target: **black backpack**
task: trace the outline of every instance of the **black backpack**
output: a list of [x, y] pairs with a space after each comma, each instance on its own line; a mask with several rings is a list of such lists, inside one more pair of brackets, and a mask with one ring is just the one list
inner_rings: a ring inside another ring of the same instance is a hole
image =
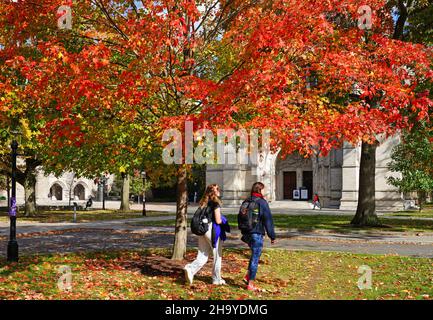
[[242, 203], [238, 214], [238, 227], [242, 234], [250, 234], [257, 224], [259, 220], [259, 206], [257, 202], [251, 197]]
[[208, 206], [204, 207], [199, 207], [194, 214], [191, 221], [191, 230], [193, 234], [200, 236], [204, 235], [208, 230], [209, 229], [209, 225], [208, 225], [211, 221], [209, 211], [210, 213], [210, 208], [211, 207]]

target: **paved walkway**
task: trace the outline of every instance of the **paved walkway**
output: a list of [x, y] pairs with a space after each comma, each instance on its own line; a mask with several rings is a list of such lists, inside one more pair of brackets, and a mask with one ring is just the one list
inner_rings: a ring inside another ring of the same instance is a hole
[[[17, 235], [26, 235], [30, 234], [73, 229], [102, 229], [125, 230], [137, 228], [129, 224], [146, 221], [163, 221], [174, 220], [176, 216], [162, 216], [160, 217], [144, 217], [140, 218], [124, 219], [105, 221], [97, 221], [81, 223], [65, 222], [48, 223], [23, 221], [17, 220]], [[9, 235], [9, 222], [4, 222], [0, 221], [0, 237]]]
[[[354, 211], [346, 210], [332, 209], [326, 208], [322, 210], [315, 210], [313, 211], [310, 203], [306, 201], [295, 201], [286, 200], [282, 201], [274, 201], [269, 204], [274, 213], [287, 214], [309, 214], [313, 212], [316, 214], [348, 214], [353, 215]], [[176, 203], [174, 202], [159, 203], [153, 202], [146, 202], [146, 209], [152, 211], [168, 212], [175, 213], [176, 211]], [[237, 213], [240, 205], [223, 205], [223, 213]], [[106, 201], [105, 204], [106, 209], [116, 210], [120, 208], [120, 201]], [[197, 208], [197, 204], [191, 202], [188, 207], [188, 212], [193, 213]], [[130, 205], [132, 210], [142, 210], [142, 204], [134, 203]], [[93, 209], [102, 209], [102, 202], [93, 201]], [[57, 205], [61, 205], [66, 207], [70, 205], [68, 201], [57, 201]], [[38, 205], [45, 206], [53, 205], [52, 201], [44, 203], [39, 200]], [[0, 201], [0, 207], [4, 207], [7, 205], [5, 201]], [[85, 201], [78, 201], [78, 203], [85, 206]]]
[[[321, 210], [313, 210], [311, 204], [305, 201], [294, 201], [287, 200], [283, 201], [274, 201], [269, 204], [273, 214], [298, 215], [344, 215], [355, 216], [355, 210], [344, 210], [328, 208], [325, 208]], [[176, 211], [176, 203], [147, 203], [146, 206], [147, 210], [161, 212], [169, 212], [174, 214]], [[222, 209], [222, 214], [237, 214], [239, 209], [239, 205], [224, 205]], [[188, 204], [188, 213], [193, 214], [199, 205], [192, 203]], [[132, 204], [130, 209], [137, 210], [142, 210], [142, 204]], [[377, 212], [378, 216], [385, 217], [384, 215], [391, 213], [388, 211], [382, 211], [378, 210]], [[392, 216], [392, 218], [399, 219], [410, 219], [410, 217]], [[118, 210], [119, 204], [112, 203], [112, 207]], [[433, 218], [416, 218], [418, 219], [433, 220]]]
[[[270, 203], [270, 208], [274, 214], [301, 215], [355, 215], [355, 210], [344, 210], [328, 208], [312, 210], [311, 204], [306, 201], [295, 201], [285, 200], [283, 201], [274, 201]], [[146, 209], [150, 211], [176, 213], [176, 203], [172, 202], [163, 203], [149, 202], [146, 205]], [[225, 214], [237, 214], [240, 205], [224, 205], [221, 211]], [[120, 208], [120, 201], [106, 201], [105, 205], [106, 209], [116, 210]], [[193, 214], [196, 210], [198, 205], [194, 203], [190, 203], [188, 206], [188, 213]], [[133, 203], [130, 208], [133, 210], [142, 210], [142, 204]], [[102, 209], [102, 202], [95, 202], [93, 204], [93, 209]], [[68, 206], [68, 202], [57, 202], [62, 205]], [[378, 211], [378, 215], [381, 216], [387, 212]], [[0, 201], [0, 206], [6, 206], [6, 203]], [[39, 205], [48, 205], [53, 203], [39, 203]], [[398, 216], [393, 218], [399, 218]]]
[[[17, 234], [21, 253], [33, 254], [38, 253], [70, 252], [115, 249], [136, 249], [148, 247], [172, 247], [174, 232], [174, 227], [148, 227], [137, 225], [140, 221], [150, 221], [172, 220], [175, 216], [164, 216], [162, 217], [146, 217], [133, 219], [82, 223], [46, 223], [18, 222]], [[396, 254], [405, 256], [426, 257], [433, 258], [433, 233], [423, 233], [419, 235], [409, 233], [385, 232], [366, 233], [361, 231], [357, 232], [343, 233], [329, 232], [324, 230], [316, 231], [278, 230], [278, 242], [273, 247], [292, 250], [331, 251], [377, 254]], [[9, 223], [0, 222], [0, 242], [4, 250], [0, 250], [0, 256], [5, 256], [9, 229]], [[239, 232], [233, 232], [225, 243], [226, 247], [247, 247], [240, 240]], [[196, 246], [196, 238], [191, 234], [188, 238], [188, 246]], [[265, 246], [270, 247], [269, 240]]]
[[[321, 210], [312, 210], [308, 202], [286, 201], [276, 201], [269, 204], [273, 214], [303, 215], [312, 215], [310, 214], [325, 215], [333, 214], [340, 215], [354, 215], [354, 211], [349, 210], [345, 210], [333, 209], [328, 208]], [[176, 213], [176, 203], [147, 203], [146, 206], [147, 210], [169, 212]], [[222, 214], [237, 214], [239, 209], [239, 205], [224, 205], [222, 209]], [[198, 204], [190, 203], [188, 207], [188, 213], [192, 214], [197, 210]], [[142, 205], [137, 204], [133, 204], [131, 209], [137, 210], [141, 210]]]

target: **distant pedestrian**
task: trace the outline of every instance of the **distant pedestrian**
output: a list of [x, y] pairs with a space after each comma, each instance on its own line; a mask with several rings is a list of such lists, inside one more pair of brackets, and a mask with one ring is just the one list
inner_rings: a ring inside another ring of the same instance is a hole
[[315, 210], [316, 206], [321, 210], [321, 206], [320, 199], [317, 193], [315, 193], [313, 199], [313, 210]]
[[92, 196], [90, 196], [86, 204], [85, 210], [87, 210], [87, 209], [92, 207], [93, 203]]

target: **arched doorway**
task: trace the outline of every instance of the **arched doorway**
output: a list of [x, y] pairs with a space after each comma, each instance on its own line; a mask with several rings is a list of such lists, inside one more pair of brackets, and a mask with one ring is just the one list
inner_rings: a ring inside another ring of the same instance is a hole
[[60, 201], [63, 200], [63, 189], [58, 183], [54, 183], [50, 189], [50, 191], [51, 199], [54, 200]]
[[309, 158], [305, 158], [296, 152], [283, 159], [278, 155], [276, 160], [275, 167], [276, 182], [275, 186], [276, 190], [276, 200], [294, 200], [294, 190], [302, 188], [306, 188], [308, 191], [308, 198], [311, 199], [313, 190], [313, 171], [312, 160]]
[[85, 189], [83, 185], [81, 184], [77, 184], [74, 189], [74, 199], [81, 200], [85, 200]]

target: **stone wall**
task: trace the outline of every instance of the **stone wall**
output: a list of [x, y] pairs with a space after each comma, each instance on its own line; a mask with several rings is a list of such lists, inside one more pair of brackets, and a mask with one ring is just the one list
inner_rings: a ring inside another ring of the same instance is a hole
[[[58, 177], [51, 174], [46, 176], [42, 168], [38, 168], [36, 183], [36, 204], [42, 206], [55, 206], [68, 205], [70, 196], [71, 194], [73, 201], [86, 202], [91, 195], [95, 200], [96, 198], [98, 190], [97, 184], [95, 184], [93, 179], [77, 177], [73, 172], [67, 172]], [[24, 188], [17, 182], [17, 203], [20, 205], [24, 204]], [[74, 190], [80, 184], [84, 190], [84, 200], [81, 200], [74, 196]], [[58, 193], [50, 192], [55, 184], [61, 188], [61, 199], [57, 199]], [[114, 175], [110, 175], [107, 184], [110, 189], [114, 179]], [[0, 195], [7, 197], [7, 190], [0, 190]], [[2, 201], [0, 205], [7, 206], [7, 201]]]
[[[274, 154], [269, 155], [259, 170], [253, 165], [208, 165], [206, 175], [207, 184], [215, 183], [221, 186], [223, 202], [227, 204], [238, 204], [249, 195], [251, 186], [255, 181], [261, 181], [266, 184], [265, 195], [269, 201], [283, 200], [283, 171], [295, 171], [297, 175], [297, 188], [302, 187], [302, 171], [313, 171], [313, 193], [319, 193], [323, 207], [336, 208], [348, 210], [355, 210], [357, 205], [359, 177], [360, 153], [360, 146], [354, 147], [346, 142], [341, 149], [332, 150], [327, 156], [318, 158], [306, 159], [297, 154], [290, 155], [285, 159], [280, 159]], [[387, 183], [387, 177], [394, 175], [399, 176], [399, 174], [390, 172], [387, 167], [393, 146], [399, 143], [400, 139], [396, 136], [381, 143], [377, 150], [376, 161], [376, 204], [378, 210], [399, 210], [403, 208], [403, 198], [401, 193], [394, 187]]]
[[[392, 148], [400, 142], [399, 136], [395, 136], [382, 142], [377, 149], [376, 154], [376, 208], [380, 211], [399, 210], [403, 210], [403, 195], [394, 186], [387, 184], [387, 177], [392, 176], [401, 176], [401, 173], [394, 173], [390, 172], [387, 166], [391, 159], [391, 154]], [[359, 173], [361, 145], [353, 146], [346, 143], [343, 147], [343, 166], [342, 171], [343, 179], [342, 196], [340, 209], [355, 210], [357, 206], [358, 191], [359, 183]]]

